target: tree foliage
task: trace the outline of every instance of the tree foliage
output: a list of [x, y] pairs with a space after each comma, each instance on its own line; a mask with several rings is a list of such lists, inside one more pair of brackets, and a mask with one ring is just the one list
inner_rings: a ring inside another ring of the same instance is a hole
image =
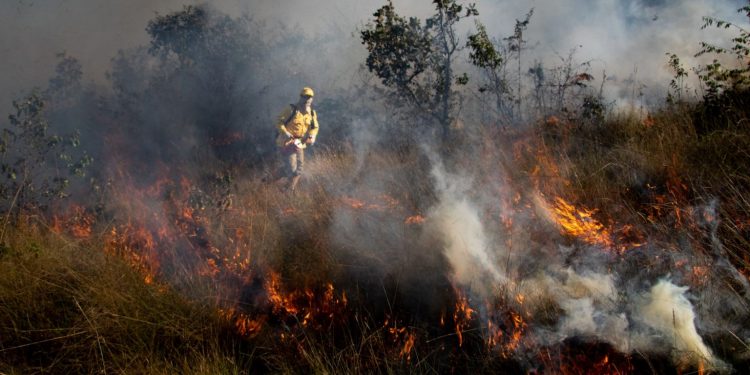
[[668, 57], [668, 65], [674, 74], [673, 78], [669, 84], [669, 90], [667, 98], [667, 103], [678, 103], [682, 101], [682, 95], [685, 90], [685, 79], [689, 76], [688, 72], [681, 63], [679, 57], [673, 53], [665, 53]]
[[58, 62], [55, 69], [55, 75], [49, 80], [47, 90], [44, 91], [45, 96], [58, 103], [73, 100], [81, 91], [82, 87], [81, 82], [83, 75], [83, 69], [81, 63], [74, 57], [68, 55], [65, 52], [57, 53]]
[[[750, 84], [750, 31], [736, 24], [723, 20], [710, 17], [703, 17], [704, 22], [701, 28], [715, 27], [721, 29], [733, 28], [738, 31], [737, 35], [731, 39], [731, 47], [718, 46], [705, 42], [701, 42], [701, 50], [697, 53], [696, 57], [708, 54], [717, 56], [732, 55], [740, 62], [736, 67], [726, 67], [716, 58], [711, 63], [697, 69], [698, 76], [707, 88], [707, 98], [714, 98], [725, 90], [746, 90]], [[738, 13], [743, 13], [750, 20], [750, 0], [747, 5], [737, 10]]]
[[152, 39], [149, 51], [154, 54], [164, 55], [173, 53], [182, 58], [186, 58], [192, 55], [193, 53], [205, 38], [205, 31], [208, 27], [208, 15], [206, 11], [203, 7], [191, 6], [185, 6], [182, 12], [177, 12], [157, 17], [149, 22], [146, 30]]
[[[120, 80], [114, 84], [116, 89], [123, 87], [122, 91], [143, 90], [133, 107], [145, 113], [133, 117], [135, 124], [143, 117], [159, 126], [152, 131], [153, 139], [159, 144], [169, 144], [174, 134], [173, 127], [186, 124], [194, 124], [196, 135], [214, 146], [216, 155], [223, 159], [236, 157], [236, 151], [225, 144], [246, 124], [248, 114], [245, 109], [249, 100], [243, 93], [244, 77], [259, 65], [258, 58], [264, 51], [253, 49], [263, 43], [249, 35], [248, 18], [234, 19], [214, 11], [207, 6], [185, 6], [182, 10], [164, 15], [159, 15], [149, 22], [146, 29], [151, 39], [148, 53], [157, 60], [151, 76], [140, 78], [145, 84], [135, 88], [129, 81], [140, 74], [130, 69], [129, 64], [144, 64], [131, 57], [122, 56], [112, 76]], [[162, 153], [159, 157], [168, 159], [183, 158], [185, 150], [164, 148], [148, 151]]]
[[[533, 12], [533, 7], [526, 15], [523, 20], [516, 20], [513, 35], [504, 38], [502, 42], [493, 39], [487, 34], [485, 26], [477, 21], [477, 32], [469, 37], [467, 45], [470, 49], [470, 59], [471, 63], [481, 69], [486, 77], [486, 84], [480, 86], [480, 92], [487, 92], [494, 96], [495, 106], [502, 122], [515, 122], [520, 120], [522, 101], [522, 75], [521, 71], [522, 63], [522, 53], [527, 42], [523, 35], [530, 22]], [[517, 69], [514, 77], [509, 73], [508, 64], [511, 59], [515, 59]], [[515, 88], [511, 87], [515, 82]], [[537, 73], [542, 73], [541, 69]]]
[[455, 0], [434, 0], [435, 14], [425, 20], [424, 24], [415, 17], [405, 18], [396, 13], [393, 3], [389, 1], [375, 12], [371, 21], [360, 34], [362, 42], [368, 50], [366, 64], [370, 72], [374, 73], [389, 90], [393, 98], [407, 106], [426, 123], [439, 123], [441, 137], [444, 141], [448, 138], [450, 126], [456, 115], [459, 103], [454, 85], [467, 84], [469, 75], [454, 73], [454, 60], [457, 53], [462, 47], [456, 34], [456, 26], [461, 20], [479, 15], [473, 4], [466, 6], [458, 4]]
[[8, 116], [9, 126], [3, 128], [0, 140], [0, 182], [0, 213], [4, 214], [3, 227], [7, 224], [8, 219], [14, 210], [27, 209], [45, 209], [52, 200], [66, 197], [66, 189], [72, 176], [84, 176], [86, 167], [93, 161], [86, 153], [76, 156], [72, 151], [80, 145], [78, 134], [60, 135], [50, 130], [50, 126], [45, 116], [46, 103], [39, 93], [32, 93], [23, 99], [12, 102], [16, 112]]
[[484, 25], [476, 21], [477, 32], [469, 37], [467, 44], [470, 50], [469, 58], [471, 63], [482, 71], [486, 79], [478, 88], [481, 93], [490, 93], [494, 98], [496, 110], [503, 122], [513, 122], [515, 97], [510, 85], [510, 81], [507, 67], [509, 51], [504, 44], [499, 43], [491, 38], [488, 34]]

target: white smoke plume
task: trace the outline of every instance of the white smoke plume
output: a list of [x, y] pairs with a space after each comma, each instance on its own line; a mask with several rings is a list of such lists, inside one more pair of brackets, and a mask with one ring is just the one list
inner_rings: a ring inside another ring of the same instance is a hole
[[469, 287], [479, 293], [484, 297], [489, 297], [490, 287], [505, 283], [508, 279], [497, 266], [497, 258], [503, 259], [502, 254], [494, 253], [498, 250], [493, 248], [487, 238], [477, 206], [471, 202], [467, 193], [471, 183], [469, 178], [448, 173], [440, 162], [433, 156], [432, 176], [434, 180], [438, 196], [438, 203], [427, 216], [427, 232], [443, 240], [443, 251], [452, 268], [452, 274], [456, 282], [465, 287]]
[[669, 280], [661, 279], [648, 290], [629, 290], [619, 285], [614, 275], [589, 272], [577, 272], [570, 268], [560, 271], [551, 266], [543, 276], [521, 281], [519, 290], [527, 296], [527, 305], [540, 305], [546, 301], [553, 301], [562, 310], [554, 333], [545, 335], [542, 329], [539, 334], [548, 345], [572, 337], [601, 342], [606, 342], [622, 353], [662, 353], [671, 357], [676, 366], [710, 367], [714, 371], [725, 371], [730, 368], [720, 359], [716, 357], [700, 336], [696, 323], [698, 318], [691, 303], [686, 296], [688, 288], [675, 285]]
[[667, 280], [663, 279], [657, 282], [646, 295], [644, 301], [638, 308], [636, 318], [659, 333], [666, 342], [673, 346], [673, 356], [676, 363], [684, 363], [695, 364], [699, 361], [705, 361], [714, 366], [725, 366], [722, 362], [714, 357], [713, 353], [704, 343], [697, 331], [695, 323], [696, 317], [692, 305], [684, 294], [689, 288], [678, 286]]
[[[671, 356], [676, 366], [708, 367], [716, 371], [728, 370], [725, 363], [714, 355], [699, 333], [696, 325], [698, 317], [686, 295], [688, 287], [679, 286], [661, 277], [651, 288], [629, 285], [630, 280], [619, 280], [617, 268], [608, 272], [593, 271], [588, 268], [597, 265], [597, 261], [582, 262], [587, 265], [579, 269], [566, 265], [562, 258], [537, 259], [545, 263], [533, 275], [518, 277], [518, 270], [506, 270], [498, 266], [498, 260], [508, 256], [508, 250], [494, 243], [481, 221], [482, 205], [472, 201], [471, 185], [472, 178], [447, 172], [436, 156], [427, 151], [433, 164], [431, 172], [438, 198], [426, 221], [428, 234], [442, 239], [442, 250], [451, 266], [452, 277], [459, 286], [489, 300], [499, 289], [511, 294], [519, 293], [525, 296], [525, 306], [536, 314], [552, 301], [560, 310], [555, 327], [538, 327], [538, 337], [543, 339], [541, 344], [551, 345], [571, 337], [608, 343], [621, 353], [660, 353]], [[578, 254], [573, 257], [592, 258], [586, 254], [605, 253], [607, 249], [579, 244]], [[480, 319], [489, 319], [483, 313]], [[513, 262], [520, 265], [525, 262]]]

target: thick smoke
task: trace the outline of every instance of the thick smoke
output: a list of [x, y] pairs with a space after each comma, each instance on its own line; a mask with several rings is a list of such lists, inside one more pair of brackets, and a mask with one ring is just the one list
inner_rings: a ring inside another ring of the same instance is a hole
[[457, 283], [480, 292], [482, 297], [488, 298], [490, 290], [485, 290], [488, 286], [501, 284], [507, 282], [506, 278], [496, 266], [499, 259], [505, 259], [505, 255], [495, 250], [486, 234], [477, 206], [468, 199], [468, 191], [471, 182], [469, 177], [449, 174], [433, 155], [433, 166], [432, 173], [438, 197], [438, 203], [430, 212], [427, 217], [428, 226], [426, 229], [433, 237], [442, 238], [444, 253], [452, 268], [453, 277]]
[[[440, 239], [440, 249], [448, 262], [451, 279], [461, 288], [482, 300], [496, 298], [498, 293], [507, 293], [506, 299], [511, 299], [518, 293], [525, 296], [525, 308], [533, 312], [532, 316], [541, 315], [551, 301], [561, 310], [554, 326], [538, 325], [535, 329], [541, 345], [553, 345], [568, 338], [575, 338], [608, 343], [623, 353], [658, 353], [671, 356], [676, 366], [704, 366], [716, 371], [726, 371], [730, 368], [709, 349], [699, 332], [700, 319], [694, 304], [697, 299], [688, 297], [688, 287], [679, 285], [658, 272], [643, 272], [636, 263], [613, 263], [610, 258], [601, 256], [611, 250], [596, 246], [573, 245], [577, 249], [548, 249], [559, 256], [541, 258], [529, 248], [536, 245], [532, 243], [520, 244], [521, 248], [528, 247], [512, 261], [516, 270], [501, 267], [509, 251], [498, 243], [504, 235], [489, 235], [481, 219], [481, 213], [488, 210], [473, 192], [478, 186], [472, 186], [476, 177], [447, 172], [437, 156], [426, 150], [433, 164], [431, 175], [437, 197], [434, 206], [429, 212], [425, 230], [431, 237]], [[517, 269], [536, 262], [536, 271], [530, 273]], [[709, 321], [717, 317], [714, 313], [703, 311]], [[547, 236], [555, 238], [554, 228], [550, 225]], [[482, 319], [490, 319], [480, 305]], [[717, 263], [734, 269], [725, 261]], [[516, 216], [519, 221], [529, 220], [522, 216]], [[726, 296], [726, 302], [733, 301], [732, 297]], [[698, 209], [698, 215], [707, 215]], [[709, 294], [718, 292], [704, 290]], [[713, 212], [710, 206], [706, 210]]]
[[661, 334], [663, 339], [673, 345], [676, 351], [674, 354], [676, 362], [686, 361], [705, 360], [713, 366], [724, 365], [714, 357], [711, 351], [704, 343], [696, 329], [695, 323], [696, 317], [692, 305], [685, 296], [688, 287], [679, 287], [666, 280], [661, 280], [653, 286], [647, 295], [644, 302], [638, 309], [638, 318], [646, 325]]
[[559, 272], [549, 269], [548, 274], [539, 279], [526, 281], [525, 289], [536, 289], [528, 294], [539, 296], [540, 289], [549, 294], [538, 300], [552, 299], [562, 308], [563, 314], [557, 326], [556, 334], [547, 337], [551, 340], [562, 340], [569, 337], [580, 337], [609, 343], [618, 350], [625, 353], [654, 353], [671, 354], [675, 364], [696, 366], [702, 363], [719, 370], [727, 366], [710, 351], [697, 331], [697, 316], [693, 305], [686, 295], [688, 288], [678, 286], [666, 279], [661, 279], [649, 288], [628, 289], [621, 280], [617, 280], [612, 274], [600, 274], [589, 272], [578, 272], [568, 268]]
[[[321, 141], [338, 136], [351, 142], [355, 167], [352, 177], [319, 176], [328, 193], [337, 198], [377, 197], [407, 188], [424, 193], [409, 208], [402, 206], [358, 212], [346, 207], [333, 207], [328, 228], [336, 259], [365, 290], [386, 290], [385, 284], [392, 281], [426, 307], [445, 306], [440, 294], [450, 282], [487, 301], [501, 293], [511, 301], [517, 293], [526, 296], [525, 309], [534, 313], [554, 304], [557, 313], [552, 322], [531, 327], [542, 345], [553, 345], [573, 336], [606, 342], [624, 353], [657, 351], [673, 355], [675, 363], [723, 365], [702, 339], [701, 333], [720, 331], [746, 306], [715, 280], [691, 297], [683, 271], [669, 279], [670, 265], [643, 272], [635, 262], [617, 262], [610, 249], [577, 243], [565, 245], [542, 203], [537, 204], [536, 215], [547, 220], [540, 231], [550, 242], [533, 242], [528, 234], [513, 238], [513, 253], [506, 245], [509, 234], [486, 225], [486, 212], [497, 212], [498, 201], [489, 196], [496, 191], [512, 194], [508, 186], [489, 186], [481, 172], [467, 168], [452, 171], [434, 154], [423, 149], [412, 165], [400, 166], [400, 160], [379, 160], [375, 145], [384, 138], [381, 124], [396, 120], [385, 114], [359, 116], [347, 88], [362, 83], [355, 77], [364, 55], [355, 31], [381, 3], [331, 2], [324, 7], [312, 2], [293, 1], [280, 4], [234, 0], [213, 2], [212, 25], [221, 23], [223, 13], [246, 13], [253, 23], [239, 47], [248, 48], [223, 57], [235, 63], [218, 70], [193, 69], [195, 65], [176, 66], [176, 60], [161, 60], [145, 51], [148, 38], [143, 30], [156, 11], [162, 14], [177, 10], [187, 1], [141, 2], [104, 5], [94, 1], [80, 0], [59, 3], [6, 2], [0, 5], [0, 25], [10, 31], [0, 33], [4, 58], [0, 83], [4, 103], [52, 71], [54, 53], [61, 49], [80, 59], [87, 79], [102, 84], [105, 70], [117, 92], [110, 97], [117, 124], [128, 124], [106, 140], [114, 151], [160, 165], [207, 165], [225, 151], [232, 157], [254, 157], [267, 151], [269, 121], [293, 99], [302, 85], [314, 86], [322, 124]], [[611, 97], [631, 100], [638, 81], [659, 92], [671, 76], [664, 66], [666, 50], [691, 57], [704, 34], [698, 30], [701, 15], [731, 16], [740, 1], [597, 1], [567, 1], [500, 2], [476, 4], [491, 35], [501, 38], [512, 32], [513, 23], [532, 7], [536, 9], [528, 29], [529, 55], [523, 58], [556, 65], [568, 49], [577, 47], [579, 60], [595, 59], [594, 68], [608, 72]], [[747, 292], [747, 281], [729, 264], [716, 236], [716, 221], [705, 220], [713, 241], [715, 263]], [[518, 227], [533, 227], [534, 217], [502, 208]], [[396, 1], [396, 7], [408, 15], [429, 12], [429, 6]], [[239, 132], [245, 140], [239, 152], [221, 148], [225, 138]], [[425, 215], [424, 227], [407, 227], [403, 220], [416, 211]], [[314, 176], [327, 169], [313, 158], [308, 169]], [[656, 246], [641, 250], [644, 257], [664, 256]], [[712, 316], [711, 307], [720, 307], [730, 318]], [[192, 56], [202, 63], [215, 63], [214, 56]], [[117, 136], [138, 137], [138, 144], [117, 140]], [[206, 138], [215, 143], [217, 149], [205, 152]], [[429, 186], [408, 186], [414, 181], [429, 181]], [[93, 130], [99, 124], [81, 113]], [[731, 327], [746, 336], [748, 327]], [[711, 217], [712, 207], [697, 211]], [[343, 93], [338, 103], [333, 92]], [[698, 307], [695, 301], [710, 302]], [[421, 172], [429, 178], [414, 177]], [[158, 211], [160, 202], [151, 202]]]
[[[744, 2], [736, 0], [643, 1], [639, 0], [594, 2], [577, 0], [553, 1], [536, 0], [529, 2], [499, 1], [479, 2], [480, 20], [486, 24], [491, 35], [499, 39], [512, 33], [515, 19], [520, 19], [534, 6], [535, 12], [527, 32], [530, 50], [527, 62], [538, 59], [550, 67], [559, 64], [559, 55], [566, 55], [570, 49], [577, 48], [579, 61], [596, 60], [594, 76], [599, 80], [604, 69], [611, 80], [607, 88], [612, 96], [632, 99], [636, 81], [662, 96], [671, 73], [665, 67], [665, 52], [670, 51], [682, 56], [689, 67], [700, 40], [712, 42], [726, 40], [726, 34], [698, 30], [703, 16], [715, 16], [743, 22], [734, 11]], [[129, 49], [147, 42], [144, 26], [156, 13], [165, 14], [179, 9], [183, 5], [201, 3], [191, 0], [98, 2], [91, 0], [72, 0], [60, 2], [17, 0], [0, 2], [0, 50], [5, 57], [0, 66], [0, 109], [7, 113], [11, 100], [22, 95], [32, 86], [41, 86], [55, 65], [55, 54], [64, 51], [82, 61], [87, 80], [102, 84], [111, 58], [121, 49]], [[308, 62], [296, 68], [309, 75], [317, 86], [346, 85], [362, 61], [363, 53], [354, 30], [362, 25], [382, 2], [355, 2], [340, 0], [322, 3], [306, 1], [267, 2], [251, 0], [219, 0], [210, 3], [221, 12], [235, 16], [247, 13], [273, 27], [297, 27], [308, 36], [325, 36], [327, 46], [338, 46], [332, 50], [310, 42]], [[395, 1], [396, 8], [406, 15], [429, 15], [430, 2]], [[338, 73], [332, 76], [324, 73], [333, 69]]]

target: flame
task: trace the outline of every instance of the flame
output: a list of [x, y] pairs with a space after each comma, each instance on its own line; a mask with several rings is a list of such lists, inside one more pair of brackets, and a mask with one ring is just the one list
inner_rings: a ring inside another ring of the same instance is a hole
[[[104, 252], [122, 259], [140, 274], [144, 283], [151, 284], [160, 279], [167, 281], [177, 272], [186, 272], [188, 277], [201, 276], [218, 283], [221, 288], [216, 310], [243, 337], [255, 336], [268, 321], [283, 322], [286, 332], [280, 332], [280, 337], [295, 338], [299, 329], [326, 329], [344, 316], [348, 302], [346, 293], [337, 291], [331, 282], [300, 290], [285, 290], [280, 274], [270, 270], [260, 273], [251, 261], [250, 248], [253, 237], [247, 225], [248, 210], [221, 210], [213, 208], [213, 197], [204, 192], [185, 176], [174, 178], [163, 177], [146, 186], [137, 184], [122, 172], [111, 185], [112, 208], [116, 208], [118, 216], [113, 217], [103, 234]], [[95, 217], [83, 207], [71, 206], [66, 211], [51, 218], [51, 226], [56, 232], [82, 238], [92, 236]], [[262, 293], [254, 296], [253, 305], [241, 300], [244, 290], [256, 280], [262, 280]], [[365, 209], [386, 209], [398, 204], [391, 196], [381, 195], [376, 198], [378, 203], [367, 203]], [[415, 339], [405, 336], [401, 351], [408, 357]], [[297, 213], [295, 208], [289, 208], [285, 214]], [[164, 175], [175, 175], [165, 168]], [[225, 301], [237, 301], [233, 307]], [[166, 283], [157, 287], [165, 291]]]
[[698, 265], [692, 267], [692, 276], [691, 278], [694, 284], [699, 285], [704, 285], [708, 280], [710, 270], [708, 266], [696, 266]]
[[[493, 307], [488, 305], [488, 309], [496, 309], [491, 315], [487, 322], [487, 336], [486, 343], [487, 347], [491, 349], [496, 348], [501, 356], [508, 358], [512, 356], [524, 343], [525, 335], [528, 325], [519, 312], [507, 308], [500, 311], [503, 307], [497, 305]], [[515, 297], [518, 302], [518, 299], [523, 296], [519, 294]], [[520, 298], [522, 302], [524, 298]]]
[[221, 271], [217, 265], [217, 264], [215, 259], [208, 259], [205, 264], [205, 266], [203, 269], [199, 270], [198, 274], [202, 276], [207, 276], [213, 278], [215, 278]]
[[416, 335], [412, 332], [408, 332], [406, 335], [406, 339], [404, 344], [399, 354], [399, 356], [403, 358], [405, 355], [407, 361], [410, 361], [411, 357], [411, 353], [415, 343]]
[[525, 301], [525, 297], [524, 295], [519, 293], [519, 294], [516, 295], [516, 301], [519, 305], [523, 305], [524, 301]]
[[248, 337], [257, 334], [260, 330], [265, 319], [257, 319], [259, 320], [252, 319], [248, 316], [244, 314], [239, 314], [235, 321], [235, 327], [237, 331], [240, 335]]
[[276, 313], [284, 312], [290, 314], [296, 314], [299, 310], [293, 302], [291, 296], [282, 294], [281, 291], [280, 275], [272, 271], [267, 277], [266, 286], [266, 291], [268, 295], [268, 301], [272, 304], [273, 310]]
[[424, 223], [426, 219], [423, 216], [419, 215], [414, 215], [406, 218], [405, 223], [405, 224], [410, 225], [415, 225]]
[[519, 347], [523, 334], [527, 327], [526, 323], [521, 316], [521, 315], [514, 311], [509, 311], [512, 321], [513, 325], [513, 329], [510, 337], [510, 341], [506, 344], [504, 349], [508, 352], [514, 351]]
[[287, 293], [283, 292], [279, 274], [271, 271], [266, 278], [266, 291], [268, 300], [271, 305], [273, 313], [281, 317], [290, 316], [301, 317], [300, 325], [303, 327], [313, 326], [322, 327], [321, 322], [323, 320], [333, 321], [338, 319], [348, 304], [348, 300], [345, 293], [342, 292], [340, 297], [337, 296], [335, 289], [332, 283], [327, 283], [323, 288], [323, 293], [317, 293], [308, 288], [302, 291], [294, 291]]
[[548, 126], [553, 127], [557, 126], [561, 123], [560, 122], [559, 118], [553, 115], [551, 115], [545, 120], [545, 124]]
[[644, 127], [648, 128], [652, 127], [655, 123], [655, 121], [653, 117], [649, 114], [643, 118], [642, 123]]
[[233, 325], [237, 333], [244, 337], [252, 337], [259, 333], [266, 321], [265, 315], [255, 319], [250, 316], [250, 315], [240, 312], [233, 308], [227, 309], [218, 309], [219, 316]]
[[455, 329], [458, 339], [459, 343], [459, 347], [461, 347], [463, 342], [463, 337], [462, 332], [468, 328], [471, 322], [474, 311], [468, 304], [468, 299], [456, 288], [457, 300], [455, 306], [453, 317], [455, 325]]
[[550, 367], [557, 367], [557, 371], [553, 372], [567, 375], [580, 374], [606, 374], [615, 375], [637, 373], [629, 355], [619, 353], [610, 347], [605, 345], [578, 344], [571, 346], [564, 346], [555, 350], [556, 354], [550, 353], [550, 350], [545, 350], [547, 355], [541, 359], [549, 364]]
[[80, 239], [85, 239], [90, 238], [92, 234], [92, 230], [95, 220], [94, 215], [87, 210], [82, 206], [72, 204], [63, 215], [53, 215], [51, 219], [51, 230], [58, 234], [68, 233], [75, 238]]
[[341, 199], [342, 203], [343, 203], [354, 209], [361, 209], [365, 207], [366, 203], [363, 201], [352, 198], [346, 197], [342, 197]]
[[137, 227], [130, 223], [117, 227], [113, 227], [105, 237], [104, 252], [110, 254], [119, 256], [127, 262], [135, 269], [142, 273], [146, 284], [151, 284], [154, 280], [156, 274], [160, 267], [158, 258], [156, 252], [156, 243], [151, 233], [143, 227]]
[[399, 327], [399, 323], [395, 320], [391, 321], [390, 317], [386, 316], [383, 326], [391, 337], [393, 344], [400, 347], [398, 354], [400, 358], [404, 358], [408, 361], [410, 361], [412, 352], [415, 346], [416, 338], [416, 332], [413, 330], [409, 330], [404, 326]]
[[[690, 188], [682, 180], [677, 171], [675, 166], [679, 164], [675, 155], [673, 155], [672, 163], [667, 169], [667, 179], [663, 188], [649, 184], [646, 185], [648, 189], [652, 191], [652, 202], [646, 209], [648, 220], [653, 223], [660, 222], [664, 217], [673, 216], [675, 228], [681, 228], [686, 224], [690, 224], [685, 222], [685, 213], [688, 213], [687, 218], [691, 218], [691, 208], [683, 209], [688, 205], [689, 199], [688, 199]], [[666, 194], [656, 194], [655, 191], [666, 190]]]
[[366, 200], [345, 196], [340, 198], [341, 203], [353, 209], [358, 210], [385, 211], [394, 209], [400, 206], [400, 202], [393, 197], [387, 194], [380, 194], [380, 195], [372, 197]]
[[630, 224], [625, 224], [617, 230], [617, 234], [618, 250], [621, 252], [631, 249], [643, 246], [646, 244], [645, 235]]
[[597, 212], [584, 208], [577, 208], [559, 197], [555, 198], [552, 214], [554, 221], [560, 226], [564, 234], [570, 235], [590, 244], [599, 245], [611, 248], [613, 244], [612, 236], [609, 230], [592, 216]]
[[502, 331], [496, 328], [492, 320], [487, 320], [487, 331], [489, 334], [487, 339], [486, 344], [488, 348], [494, 348], [500, 341], [502, 337]]

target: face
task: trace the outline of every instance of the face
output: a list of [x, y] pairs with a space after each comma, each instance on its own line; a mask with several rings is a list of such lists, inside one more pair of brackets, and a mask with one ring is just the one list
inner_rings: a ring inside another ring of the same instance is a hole
[[300, 103], [305, 105], [307, 107], [311, 106], [311, 105], [313, 101], [313, 97], [309, 96], [303, 96], [305, 95], [301, 96], [300, 97]]

